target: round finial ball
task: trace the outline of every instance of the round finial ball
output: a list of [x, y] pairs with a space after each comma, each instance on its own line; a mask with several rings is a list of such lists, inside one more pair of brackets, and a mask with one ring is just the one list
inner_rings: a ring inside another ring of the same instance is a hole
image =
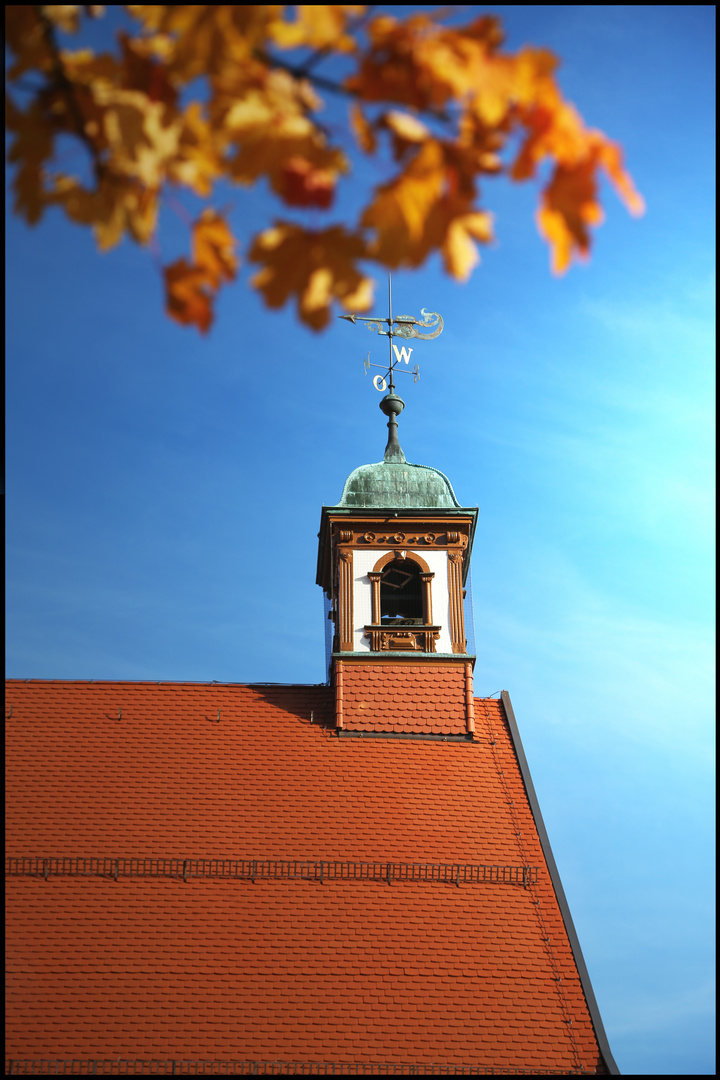
[[396, 416], [402, 412], [405, 406], [404, 401], [397, 395], [389, 393], [380, 401], [379, 406], [383, 413], [389, 417]]

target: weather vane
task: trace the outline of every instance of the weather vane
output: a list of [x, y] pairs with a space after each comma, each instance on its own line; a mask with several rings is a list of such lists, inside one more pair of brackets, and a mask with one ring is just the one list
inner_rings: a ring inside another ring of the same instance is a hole
[[[409, 316], [392, 316], [391, 277], [388, 273], [388, 317], [363, 317], [355, 314], [338, 316], [354, 324], [358, 321], [365, 322], [371, 331], [377, 331], [378, 335], [387, 336], [389, 340], [389, 364], [386, 369], [381, 365], [370, 363], [369, 354], [364, 362], [366, 375], [371, 367], [380, 367], [385, 371], [385, 375], [375, 375], [372, 383], [379, 392], [389, 391], [380, 402], [380, 408], [388, 418], [388, 429], [389, 435], [384, 458], [385, 463], [404, 463], [406, 459], [397, 438], [397, 417], [404, 408], [404, 401], [395, 393], [394, 372], [412, 374], [416, 383], [419, 376], [419, 367], [409, 368], [410, 357], [414, 349], [403, 346], [399, 349], [392, 339], [398, 337], [405, 339], [415, 338], [423, 340], [433, 339], [443, 331], [443, 320], [440, 314], [421, 309], [422, 321]], [[422, 334], [418, 328], [431, 331]], [[401, 362], [405, 362], [406, 368], [400, 367]]]
[[[392, 316], [391, 278], [389, 273], [388, 278], [388, 317], [365, 317], [354, 314], [338, 316], [354, 324], [358, 321], [365, 322], [370, 330], [389, 338], [389, 366], [369, 363], [369, 353], [364, 362], [366, 375], [370, 367], [378, 367], [385, 371], [385, 375], [376, 375], [373, 379], [373, 384], [378, 391], [384, 392], [388, 389], [391, 395], [395, 390], [394, 380], [395, 372], [412, 374], [416, 383], [419, 376], [419, 367], [409, 368], [410, 357], [414, 349], [403, 346], [399, 349], [392, 341], [394, 337], [429, 340], [438, 336], [443, 331], [443, 318], [437, 313], [421, 309], [422, 321], [409, 316]], [[430, 333], [420, 333], [417, 327], [430, 330]], [[401, 362], [405, 362], [406, 368], [399, 367]]]

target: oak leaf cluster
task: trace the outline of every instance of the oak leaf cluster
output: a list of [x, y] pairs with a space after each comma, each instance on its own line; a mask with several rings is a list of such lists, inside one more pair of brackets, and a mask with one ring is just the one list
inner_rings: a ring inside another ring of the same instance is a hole
[[[499, 19], [483, 15], [462, 26], [448, 25], [443, 14], [411, 14], [402, 19], [359, 5], [126, 5], [114, 52], [64, 46], [107, 12], [103, 6], [6, 6], [6, 42], [11, 54], [6, 102], [16, 213], [34, 225], [49, 206], [60, 207], [72, 221], [92, 228], [99, 248], [108, 250], [126, 236], [156, 249], [159, 208], [178, 188], [210, 203], [222, 183], [247, 187], [264, 181], [280, 203], [297, 213], [260, 229], [249, 242], [246, 258], [260, 267], [250, 281], [271, 308], [295, 301], [301, 321], [317, 331], [327, 324], [334, 303], [349, 311], [369, 310], [374, 285], [366, 267], [417, 267], [437, 252], [453, 279], [466, 280], [479, 260], [478, 246], [494, 239], [492, 216], [478, 204], [483, 180], [502, 174], [517, 182], [538, 178], [541, 192], [536, 224], [550, 247], [553, 270], [559, 273], [591, 250], [591, 228], [602, 220], [598, 180], [604, 171], [631, 212], [641, 213], [644, 205], [623, 165], [621, 149], [600, 131], [588, 129], [576, 109], [563, 98], [554, 75], [559, 62], [549, 50], [529, 47], [506, 53]], [[168, 312], [176, 321], [208, 330], [218, 289], [237, 278], [239, 248], [226, 213], [208, 204], [190, 224], [190, 254], [162, 267]], [[375, 159], [385, 178], [370, 192], [355, 221], [309, 227], [307, 212], [330, 214], [339, 182], [351, 172], [351, 151]], [[89, 166], [83, 179], [54, 167], [58, 139], [79, 141]], [[322, 93], [340, 94], [348, 103], [348, 122], [335, 135], [321, 122]], [[323, 65], [345, 73], [333, 78], [319, 74]]]

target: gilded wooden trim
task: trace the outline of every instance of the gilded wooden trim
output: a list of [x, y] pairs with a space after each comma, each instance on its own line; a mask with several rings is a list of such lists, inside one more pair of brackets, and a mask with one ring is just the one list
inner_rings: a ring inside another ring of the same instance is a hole
[[427, 625], [432, 624], [433, 620], [432, 611], [432, 597], [431, 582], [435, 575], [431, 572], [422, 572], [420, 576], [423, 588], [423, 602], [424, 620]]
[[371, 604], [372, 620], [373, 624], [379, 624], [381, 620], [380, 584], [382, 575], [380, 571], [369, 571], [367, 575], [371, 582]]
[[421, 572], [430, 573], [430, 568], [426, 561], [415, 551], [409, 549], [403, 552], [390, 551], [379, 559], [373, 568], [373, 572], [380, 572], [389, 563], [397, 560], [401, 561], [407, 558], [417, 563], [420, 568]]
[[462, 600], [462, 569], [463, 555], [462, 551], [449, 551], [448, 556], [448, 577], [450, 620], [450, 636], [453, 653], [466, 653], [466, 643], [464, 629], [464, 616]]
[[338, 594], [339, 622], [339, 651], [352, 651], [354, 646], [353, 633], [353, 554], [351, 550], [340, 550], [338, 561]]
[[401, 626], [395, 627], [384, 625], [369, 625], [364, 627], [364, 633], [370, 639], [372, 652], [379, 652], [395, 651], [432, 653], [436, 651], [435, 644], [440, 635], [441, 628], [437, 626]]

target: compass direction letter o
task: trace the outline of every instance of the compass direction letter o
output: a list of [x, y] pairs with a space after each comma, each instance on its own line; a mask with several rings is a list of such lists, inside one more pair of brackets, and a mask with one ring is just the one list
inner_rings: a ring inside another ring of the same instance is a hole
[[373, 385], [378, 391], [383, 392], [387, 389], [387, 385], [386, 381], [384, 377], [380, 375], [376, 375], [373, 379]]

